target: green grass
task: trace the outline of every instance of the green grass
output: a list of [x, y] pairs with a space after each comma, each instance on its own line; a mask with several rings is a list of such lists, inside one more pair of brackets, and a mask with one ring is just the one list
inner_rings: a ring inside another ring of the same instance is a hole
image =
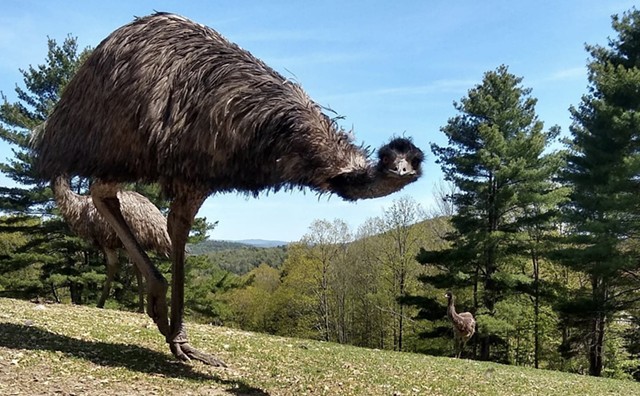
[[128, 394], [235, 395], [468, 395], [605, 395], [640, 394], [640, 384], [634, 382], [595, 378], [564, 373], [479, 362], [396, 352], [373, 350], [305, 340], [276, 337], [213, 326], [188, 324], [191, 344], [205, 351], [216, 354], [228, 364], [229, 368], [212, 368], [199, 363], [184, 364], [176, 362], [150, 319], [145, 315], [69, 305], [52, 305], [40, 306], [24, 301], [0, 298], [0, 395], [28, 395], [45, 394], [78, 395]]

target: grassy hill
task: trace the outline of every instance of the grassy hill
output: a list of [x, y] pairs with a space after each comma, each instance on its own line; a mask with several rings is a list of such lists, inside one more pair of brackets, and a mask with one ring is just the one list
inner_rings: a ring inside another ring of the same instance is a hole
[[463, 360], [366, 349], [312, 341], [269, 336], [219, 327], [192, 324], [188, 325], [192, 344], [204, 350], [216, 353], [229, 364], [229, 368], [212, 368], [199, 363], [186, 364], [175, 362], [151, 320], [145, 315], [79, 306], [59, 305], [38, 305], [23, 301], [0, 298], [0, 395], [60, 394], [65, 395], [145, 394], [216, 395], [589, 395], [640, 394], [640, 383], [594, 378], [563, 373]]

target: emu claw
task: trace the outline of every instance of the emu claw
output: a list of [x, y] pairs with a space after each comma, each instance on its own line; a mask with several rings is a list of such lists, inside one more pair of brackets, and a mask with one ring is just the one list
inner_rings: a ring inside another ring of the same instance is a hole
[[184, 362], [188, 362], [192, 360], [197, 360], [209, 365], [216, 367], [229, 367], [222, 360], [214, 356], [200, 351], [194, 348], [188, 343], [170, 342], [170, 348], [175, 357], [179, 360]]

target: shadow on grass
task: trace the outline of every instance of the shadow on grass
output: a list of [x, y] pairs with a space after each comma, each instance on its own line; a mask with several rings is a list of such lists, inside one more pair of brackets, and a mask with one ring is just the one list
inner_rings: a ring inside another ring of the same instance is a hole
[[190, 365], [178, 362], [172, 359], [169, 354], [160, 353], [137, 345], [87, 341], [77, 339], [53, 333], [34, 326], [30, 326], [7, 323], [0, 323], [0, 347], [19, 349], [58, 351], [70, 356], [87, 360], [102, 366], [121, 367], [147, 374], [160, 374], [167, 377], [184, 378], [203, 382], [208, 381], [215, 381], [226, 387], [228, 392], [239, 395], [254, 396], [269, 395], [262, 390], [252, 387], [241, 381], [224, 380], [217, 376], [194, 371]]

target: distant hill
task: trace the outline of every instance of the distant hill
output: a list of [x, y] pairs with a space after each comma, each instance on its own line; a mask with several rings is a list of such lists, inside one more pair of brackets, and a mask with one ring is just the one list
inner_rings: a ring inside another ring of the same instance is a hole
[[248, 272], [262, 264], [266, 264], [275, 268], [279, 268], [284, 261], [287, 255], [287, 242], [259, 240], [231, 241], [206, 240], [197, 244], [188, 245], [187, 249], [190, 254], [195, 255], [205, 255], [222, 268], [235, 274], [242, 275]]
[[188, 244], [187, 249], [190, 254], [197, 255], [206, 254], [212, 252], [223, 250], [235, 249], [239, 249], [248, 247], [249, 245], [237, 242], [228, 241], [212, 240], [206, 240], [195, 244]]
[[240, 249], [249, 247], [268, 248], [286, 246], [290, 243], [288, 242], [272, 240], [252, 239], [245, 240], [232, 241], [224, 240], [206, 240], [196, 244], [190, 244], [186, 247], [190, 253], [195, 255], [206, 254], [211, 252], [223, 250]]
[[284, 246], [288, 245], [290, 242], [274, 240], [251, 239], [234, 241], [231, 242], [236, 242], [257, 247], [261, 247], [266, 248]]

